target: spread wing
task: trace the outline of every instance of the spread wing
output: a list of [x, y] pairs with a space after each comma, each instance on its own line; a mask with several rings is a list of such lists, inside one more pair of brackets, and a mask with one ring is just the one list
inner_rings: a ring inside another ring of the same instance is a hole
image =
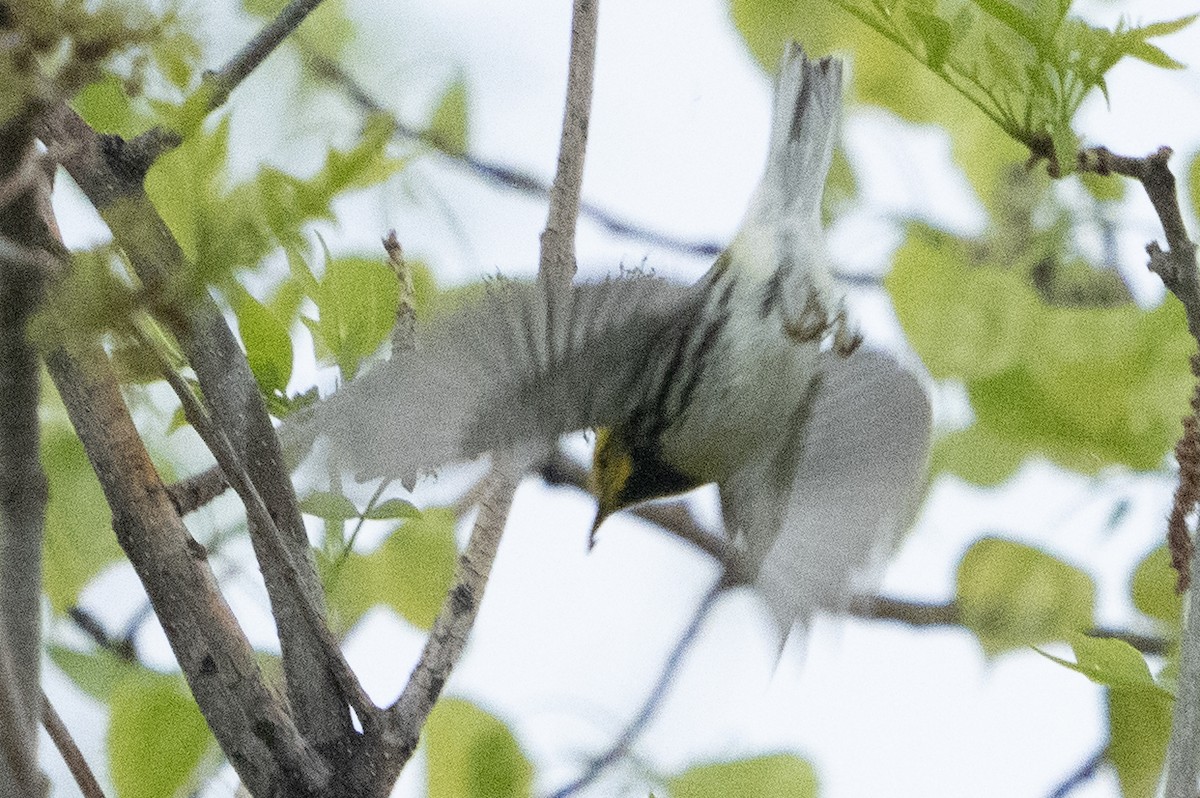
[[699, 308], [704, 296], [697, 290], [639, 274], [573, 286], [563, 324], [553, 336], [548, 329], [547, 294], [540, 285], [503, 280], [490, 282], [482, 297], [417, 328], [417, 351], [400, 353], [342, 388], [313, 415], [316, 432], [329, 438], [337, 458], [363, 478], [382, 476], [404, 479], [448, 463], [466, 460], [493, 449], [552, 442], [562, 433], [616, 422], [635, 405], [658, 342], [672, 339], [672, 331]]
[[757, 566], [756, 586], [785, 635], [796, 620], [805, 621], [818, 609], [843, 610], [858, 576], [891, 545], [901, 526], [909, 520], [910, 507], [924, 478], [930, 438], [930, 411], [928, 397], [917, 377], [886, 354], [861, 349], [847, 358], [828, 353], [823, 358], [822, 375], [800, 430], [773, 465], [781, 480], [763, 492], [747, 482], [731, 485], [724, 505], [746, 532], [747, 554], [752, 569]]

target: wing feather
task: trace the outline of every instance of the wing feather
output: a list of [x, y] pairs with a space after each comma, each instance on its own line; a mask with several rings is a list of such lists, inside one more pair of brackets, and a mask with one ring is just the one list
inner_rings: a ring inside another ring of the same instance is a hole
[[491, 282], [481, 298], [418, 327], [416, 352], [401, 353], [340, 389], [313, 414], [316, 430], [330, 439], [336, 458], [363, 478], [382, 476], [405, 479], [445, 464], [472, 459], [486, 451], [531, 443], [550, 443], [565, 432], [613, 423], [628, 413], [647, 389], [645, 375], [657, 342], [671, 338], [670, 331], [703, 296], [697, 289], [638, 274], [573, 286], [567, 323], [555, 342], [548, 339], [548, 298], [541, 285], [504, 280]]

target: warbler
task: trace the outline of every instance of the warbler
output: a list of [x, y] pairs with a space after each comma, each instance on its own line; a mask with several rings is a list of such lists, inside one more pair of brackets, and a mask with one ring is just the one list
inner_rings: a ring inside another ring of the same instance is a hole
[[795, 42], [786, 48], [777, 79], [766, 168], [734, 240], [699, 282], [685, 287], [640, 272], [575, 286], [550, 323], [550, 300], [542, 286], [497, 279], [479, 299], [419, 326], [416, 352], [404, 352], [337, 392], [318, 412], [318, 426], [333, 441], [333, 451], [360, 475], [403, 478], [492, 450], [515, 452], [532, 468], [566, 431], [597, 429], [592, 475], [599, 509], [592, 533], [612, 512], [712, 482], [719, 487], [726, 530], [738, 552], [731, 570], [739, 581], [754, 582], [784, 630], [816, 609], [845, 602], [853, 577], [897, 527], [923, 474], [930, 432], [929, 404], [919, 378], [888, 355], [862, 348], [828, 264], [821, 225], [821, 200], [836, 141], [842, 104], [842, 63], [830, 57], [811, 61]]

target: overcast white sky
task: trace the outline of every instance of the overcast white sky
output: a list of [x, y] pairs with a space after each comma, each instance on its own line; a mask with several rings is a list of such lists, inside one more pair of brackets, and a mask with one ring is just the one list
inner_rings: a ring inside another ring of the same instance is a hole
[[[734, 594], [721, 603], [691, 654], [664, 710], [636, 751], [649, 766], [669, 772], [706, 760], [785, 750], [809, 756], [820, 774], [823, 796], [1043, 796], [1102, 745], [1103, 695], [1082, 677], [1027, 651], [987, 662], [969, 634], [951, 630], [916, 631], [880, 623], [821, 619], [804, 649], [790, 645], [777, 669], [765, 617], [751, 596]], [[478, 701], [511, 723], [538, 764], [542, 790], [561, 784], [631, 716], [715, 571], [703, 558], [644, 526], [614, 519], [590, 556], [584, 542], [594, 507], [584, 496], [528, 484], [520, 490], [468, 654], [447, 691]], [[770, 84], [742, 46], [720, 0], [608, 0], [602, 5], [595, 96], [584, 192], [587, 199], [643, 224], [695, 239], [727, 241], [736, 227], [765, 158]], [[461, 74], [470, 88], [471, 151], [549, 178], [554, 163], [562, 104], [570, 4], [561, 1], [404, 3], [350, 0], [365, 41], [349, 66], [377, 97], [411, 120], [420, 120], [446, 81]], [[950, 598], [958, 556], [985, 531], [1032, 542], [1099, 574], [1102, 621], [1122, 625], [1130, 620], [1124, 580], [1133, 563], [1158, 541], [1169, 500], [1169, 482], [1119, 473], [1088, 482], [1033, 464], [1002, 491], [981, 491], [946, 480], [940, 483], [883, 582], [886, 593], [931, 602]], [[448, 282], [488, 272], [532, 273], [545, 212], [541, 202], [486, 186], [432, 158], [412, 178], [339, 204], [341, 223], [322, 230], [334, 251], [374, 252], [381, 233], [395, 226], [409, 254], [435, 261]], [[848, 121], [845, 132], [853, 165], [871, 201], [831, 243], [841, 267], [879, 270], [898, 239], [889, 217], [916, 212], [958, 230], [980, 229], [978, 202], [949, 165], [945, 138], [868, 112]], [[1194, 70], [1167, 76], [1137, 64], [1122, 64], [1110, 78], [1111, 111], [1093, 97], [1079, 126], [1092, 140], [1135, 155], [1168, 143], [1189, 156], [1200, 141], [1200, 83]], [[280, 89], [295, 65], [282, 53], [234, 94], [234, 157], [241, 167], [302, 162], [304, 145], [289, 147], [261, 134], [277, 125]], [[396, 696], [421, 647], [422, 635], [380, 610], [371, 614], [348, 643], [352, 661], [379, 702]], [[581, 272], [598, 275], [644, 259], [660, 272], [694, 280], [708, 264], [606, 235], [585, 220], [578, 231]], [[1132, 207], [1120, 242], [1126, 270], [1148, 302], [1160, 290], [1142, 268], [1141, 246], [1158, 231], [1145, 204]], [[97, 709], [50, 672], [50, 691], [94, 762], [102, 759]], [[857, 291], [854, 306], [875, 344], [901, 346], [885, 295]], [[133, 578], [126, 567], [113, 569], [86, 597], [97, 606], [127, 605]], [[70, 244], [101, 234], [68, 196], [60, 200], [60, 222]], [[258, 589], [235, 586], [230, 598], [266, 639], [269, 624]], [[1101, 531], [1115, 494], [1132, 498], [1132, 511], [1116, 532]], [[1200, 50], [1200, 36], [1193, 30], [1165, 41], [1165, 49], [1185, 61]], [[1080, 798], [1116, 795], [1116, 780], [1107, 771], [1072, 794]], [[1157, 20], [1197, 10], [1183, 1], [1137, 6]], [[140, 642], [155, 662], [171, 663], [160, 633], [149, 630]], [[410, 767], [397, 794], [412, 795], [421, 769]], [[1086, 6], [1110, 21], [1122, 6], [1095, 2]], [[593, 795], [619, 795], [620, 773]], [[244, 40], [227, 33], [225, 50]]]

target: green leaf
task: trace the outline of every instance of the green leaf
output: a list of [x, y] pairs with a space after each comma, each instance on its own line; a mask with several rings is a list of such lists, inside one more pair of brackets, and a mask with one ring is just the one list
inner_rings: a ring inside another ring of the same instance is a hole
[[438, 148], [450, 154], [461, 155], [467, 151], [468, 143], [468, 100], [466, 82], [460, 79], [453, 82], [445, 91], [433, 113], [430, 124], [428, 134]]
[[267, 395], [283, 394], [291, 377], [293, 358], [292, 342], [287, 328], [267, 307], [243, 291], [238, 298], [234, 309], [238, 320], [239, 332], [246, 350], [247, 359], [262, 392]]
[[308, 495], [300, 501], [300, 508], [303, 513], [317, 517], [327, 521], [340, 522], [360, 516], [360, 512], [349, 499], [341, 495], [323, 491], [317, 491]]
[[1123, 798], [1153, 798], [1157, 792], [1169, 737], [1173, 702], [1169, 697], [1156, 690], [1134, 689], [1110, 689], [1107, 696], [1109, 736], [1107, 758], [1116, 771]]
[[110, 718], [107, 740], [111, 778], [120, 798], [161, 798], [175, 794], [191, 782], [196, 768], [206, 751], [214, 744], [201, 713], [180, 678], [141, 671], [130, 674], [115, 687], [109, 704]]
[[100, 133], [120, 135], [128, 139], [141, 132], [131, 102], [124, 89], [123, 83], [116, 75], [106, 74], [103, 78], [87, 85], [73, 98], [71, 105], [93, 129]]
[[374, 353], [387, 338], [395, 322], [399, 299], [400, 286], [396, 274], [378, 260], [362, 258], [339, 258], [328, 263], [315, 299], [320, 315], [314, 331], [337, 363], [345, 380], [350, 380], [355, 376], [363, 360]]
[[1200, 217], [1200, 150], [1192, 158], [1188, 170], [1188, 181], [1189, 191], [1192, 208], [1192, 212], [1195, 216]]
[[430, 509], [400, 525], [376, 551], [366, 554], [351, 552], [342, 560], [323, 569], [328, 602], [337, 628], [344, 631], [350, 629], [368, 609], [380, 604], [387, 605], [415, 626], [424, 629], [431, 627], [453, 582], [457, 551], [454, 537], [455, 515], [450, 509]]
[[727, 798], [734, 795], [740, 798], [815, 798], [818, 793], [818, 781], [815, 771], [807, 761], [790, 754], [777, 754], [727, 762], [696, 766], [670, 779], [668, 785], [672, 798]]
[[50, 644], [47, 649], [51, 661], [68, 676], [79, 689], [98, 701], [107, 703], [116, 687], [133, 671], [141, 670], [143, 666], [123, 661], [111, 652], [101, 649], [90, 652], [81, 652], [55, 644]]
[[442, 699], [434, 708], [426, 725], [424, 735], [428, 749], [427, 760], [428, 798], [515, 798], [532, 795], [533, 767], [510, 730], [497, 718], [466, 701], [455, 699]]
[[410, 519], [419, 517], [421, 513], [414, 505], [405, 500], [393, 498], [387, 500], [371, 509], [365, 514], [366, 518], [374, 520], [395, 519]]
[[956, 598], [963, 624], [976, 634], [986, 654], [992, 656], [1011, 649], [1053, 641], [1090, 628], [1093, 624], [1095, 586], [1088, 574], [1029, 546], [989, 537], [981, 539], [966, 552], [958, 568]]
[[979, 424], [973, 424], [965, 429], [955, 431], [938, 437], [934, 445], [930, 460], [930, 474], [950, 473], [979, 486], [996, 486], [1007, 480], [1034, 451], [1029, 445], [998, 435], [991, 427]]
[[925, 62], [928, 67], [935, 72], [939, 72], [946, 59], [954, 40], [953, 30], [950, 23], [933, 14], [908, 9], [907, 14], [914, 24], [914, 28], [921, 38], [925, 48]]
[[1035, 320], [1037, 300], [1031, 289], [1015, 274], [996, 269], [965, 267], [969, 255], [965, 246], [951, 236], [914, 226], [894, 259], [893, 268], [883, 282], [893, 300], [897, 316], [909, 340], [934, 378], [972, 379], [997, 374], [1019, 360]]
[[81, 445], [71, 429], [61, 425], [45, 425], [42, 443], [42, 457], [49, 481], [49, 502], [46, 513], [44, 552], [44, 589], [54, 613], [61, 614], [77, 602], [80, 591], [102, 570], [123, 556], [111, 527], [111, 514], [99, 484]]
[[1177, 630], [1182, 619], [1182, 596], [1176, 591], [1177, 573], [1171, 565], [1171, 558], [1167, 545], [1162, 545], [1147, 554], [1134, 570], [1131, 588], [1131, 595], [1134, 606], [1142, 613], [1165, 623], [1173, 630]]
[[1068, 637], [1077, 661], [1073, 663], [1044, 652], [1038, 652], [1057, 663], [1086, 676], [1093, 681], [1109, 687], [1140, 690], [1161, 691], [1165, 695], [1171, 695], [1155, 682], [1143, 655], [1125, 641], [1113, 638], [1097, 638], [1075, 633]]

